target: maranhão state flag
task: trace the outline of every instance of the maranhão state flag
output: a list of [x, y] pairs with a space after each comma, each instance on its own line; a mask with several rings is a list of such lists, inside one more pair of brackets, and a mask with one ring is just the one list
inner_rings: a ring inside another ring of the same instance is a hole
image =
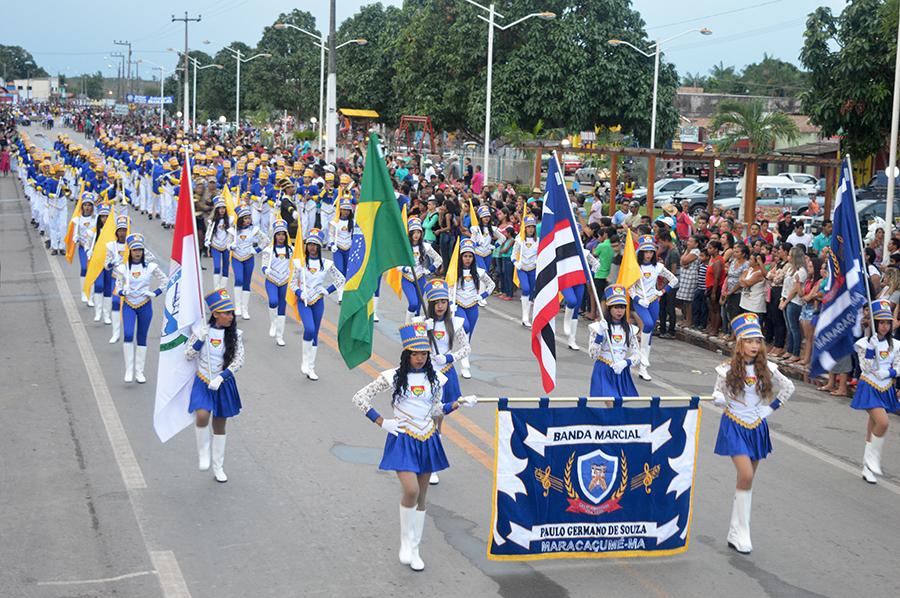
[[185, 359], [185, 347], [192, 329], [202, 325], [204, 317], [202, 285], [198, 243], [188, 156], [186, 151], [180, 181], [180, 186], [169, 270], [169, 280], [166, 290], [154, 411], [154, 428], [161, 441], [165, 442], [192, 423], [192, 417], [188, 412], [191, 390], [197, 370], [197, 362]]

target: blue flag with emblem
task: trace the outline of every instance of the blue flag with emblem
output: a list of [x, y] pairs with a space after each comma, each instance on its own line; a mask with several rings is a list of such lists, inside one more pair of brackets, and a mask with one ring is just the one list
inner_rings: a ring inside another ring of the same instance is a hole
[[833, 218], [833, 229], [830, 248], [827, 258], [828, 277], [820, 311], [814, 320], [815, 332], [810, 368], [810, 379], [830, 371], [837, 362], [852, 353], [855, 339], [861, 336], [860, 317], [863, 306], [867, 304], [868, 291], [862, 255], [861, 236], [855, 206], [855, 194], [850, 163], [848, 158], [842, 165], [841, 176]]
[[572, 408], [550, 408], [546, 402], [536, 408], [510, 409], [501, 398], [497, 413], [492, 528], [487, 557], [492, 560], [530, 560], [550, 558], [611, 558], [676, 555], [688, 549], [700, 414], [696, 397], [688, 406], [660, 407], [658, 400], [643, 408], [622, 408], [620, 400], [613, 408], [591, 408], [582, 403]]

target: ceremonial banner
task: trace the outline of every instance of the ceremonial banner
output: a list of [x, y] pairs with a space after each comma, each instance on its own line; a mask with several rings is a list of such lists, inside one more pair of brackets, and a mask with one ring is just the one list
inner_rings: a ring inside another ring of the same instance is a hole
[[154, 428], [161, 441], [165, 442], [193, 422], [193, 416], [188, 411], [192, 386], [197, 373], [197, 361], [185, 360], [185, 347], [192, 329], [201, 325], [204, 318], [203, 295], [192, 190], [188, 160], [184, 160], [181, 179], [187, 183], [180, 186], [169, 271], [169, 279], [165, 295], [154, 412]]
[[570, 408], [551, 408], [546, 403], [536, 408], [509, 409], [502, 398], [498, 404], [491, 536], [487, 557], [492, 560], [530, 560], [552, 558], [612, 558], [673, 555], [685, 552], [688, 548], [700, 413], [696, 397], [689, 406], [661, 407], [656, 400], [644, 408], [590, 408], [583, 404]]

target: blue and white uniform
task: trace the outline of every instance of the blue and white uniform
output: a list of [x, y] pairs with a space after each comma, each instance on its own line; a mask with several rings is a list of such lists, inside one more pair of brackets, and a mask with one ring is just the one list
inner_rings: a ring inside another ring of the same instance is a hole
[[[349, 263], [353, 235], [359, 231], [352, 217], [354, 207], [350, 199], [341, 199], [337, 219], [328, 222], [329, 233], [325, 236], [330, 240], [333, 259], [339, 271], [346, 277]], [[351, 215], [347, 218], [343, 218], [340, 213], [347, 209]], [[342, 302], [342, 291], [338, 292], [338, 302]]]
[[275, 220], [273, 227], [272, 241], [261, 254], [261, 271], [265, 278], [265, 286], [268, 300], [270, 323], [269, 336], [275, 338], [277, 346], [284, 346], [283, 336], [285, 324], [286, 299], [291, 272], [291, 262], [293, 251], [287, 243], [279, 246], [275, 246], [275, 234], [284, 233], [287, 239], [287, 226], [284, 220]]
[[[658, 299], [669, 290], [678, 287], [678, 278], [663, 265], [659, 263], [640, 263], [641, 278], [630, 287], [629, 292], [635, 312], [642, 322], [642, 333], [640, 341], [641, 353], [639, 376], [648, 382], [651, 378], [647, 369], [650, 364], [650, 355], [652, 339], [652, 333], [655, 328], [659, 315], [659, 304]], [[641, 235], [638, 240], [638, 260], [641, 262], [642, 252], [648, 251], [656, 254], [656, 247], [653, 237], [649, 235]], [[668, 280], [665, 289], [657, 290], [657, 280], [660, 276]]]
[[[423, 240], [420, 240], [419, 244], [411, 246], [415, 267], [404, 266], [400, 267], [402, 277], [401, 284], [403, 292], [408, 304], [406, 319], [407, 323], [411, 321], [412, 317], [419, 314], [420, 307], [419, 296], [423, 291], [425, 278], [436, 271], [443, 263], [440, 255], [433, 249], [431, 245]], [[421, 220], [416, 217], [408, 218], [407, 229], [410, 233], [417, 230], [423, 231]], [[418, 285], [419, 291], [415, 290]]]
[[296, 296], [298, 314], [303, 325], [303, 335], [301, 365], [301, 372], [312, 380], [319, 380], [314, 369], [318, 343], [318, 336], [325, 305], [324, 297], [333, 293], [343, 286], [345, 280], [343, 275], [331, 261], [322, 257], [322, 246], [324, 242], [324, 236], [319, 229], [313, 228], [305, 242], [319, 245], [319, 255], [314, 258], [304, 255], [304, 259], [293, 259], [293, 273], [289, 283], [289, 291]]
[[[213, 263], [213, 284], [215, 288], [222, 288], [224, 282], [229, 276], [230, 254], [229, 248], [230, 240], [229, 230], [235, 226], [233, 219], [226, 213], [225, 217], [219, 219], [211, 218], [207, 224], [204, 244], [210, 251]], [[214, 200], [213, 214], [220, 207], [225, 208], [226, 204], [222, 196], [217, 196]]]
[[501, 242], [506, 238], [496, 227], [490, 224], [482, 225], [480, 222], [482, 218], [490, 217], [490, 209], [486, 206], [479, 206], [476, 213], [479, 222], [471, 223], [469, 228], [470, 238], [474, 246], [474, 251], [477, 263], [480, 268], [486, 271], [490, 271], [492, 254], [495, 247], [495, 242]]
[[[522, 322], [523, 326], [530, 327], [531, 323], [530, 315], [535, 293], [535, 282], [536, 268], [539, 240], [535, 231], [534, 236], [521, 235], [516, 238], [511, 254], [511, 261], [517, 272], [521, 292]], [[522, 227], [536, 226], [536, 219], [532, 216], [527, 216], [524, 220]]]
[[[97, 232], [95, 227], [97, 215], [93, 210], [89, 216], [79, 215], [73, 219], [73, 239], [76, 246], [78, 255], [80, 268], [81, 287], [83, 290], [88, 264], [88, 252], [95, 242]], [[93, 193], [85, 192], [82, 197], [82, 214], [85, 205], [95, 206], [95, 198]], [[82, 302], [88, 302], [88, 298], [84, 292], [82, 292]]]
[[[615, 322], [606, 320], [595, 322], [590, 325], [589, 355], [594, 361], [590, 387], [590, 397], [616, 397], [639, 396], [631, 376], [630, 368], [639, 361], [640, 353], [638, 340], [639, 332], [638, 328], [624, 320]], [[609, 285], [604, 292], [607, 306], [627, 306], [626, 288], [621, 285]]]
[[[144, 259], [141, 263], [131, 263], [130, 256], [116, 266], [116, 293], [122, 303], [123, 351], [126, 365], [125, 382], [136, 381], [140, 383], [146, 382], [144, 375], [147, 347], [147, 337], [153, 314], [151, 299], [160, 295], [168, 282], [168, 278], [155, 262], [147, 262], [146, 249]], [[126, 241], [129, 253], [134, 249], [145, 249], [143, 236], [139, 234], [131, 234]], [[157, 278], [158, 284], [156, 289], [150, 288], [153, 278]]]
[[[431, 360], [435, 368], [439, 370], [447, 379], [443, 386], [442, 399], [443, 403], [450, 403], [460, 398], [461, 392], [455, 364], [467, 359], [470, 353], [470, 345], [463, 318], [454, 316], [449, 309], [444, 315], [444, 320], [427, 320], [432, 354]], [[426, 283], [425, 298], [430, 303], [441, 300], [449, 300], [449, 293], [446, 282], [441, 279], [436, 279]]]

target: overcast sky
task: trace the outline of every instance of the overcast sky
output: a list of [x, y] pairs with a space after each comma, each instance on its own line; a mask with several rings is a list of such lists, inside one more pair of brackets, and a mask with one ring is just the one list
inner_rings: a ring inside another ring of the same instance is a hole
[[[136, 55], [173, 66], [174, 56], [165, 50], [170, 47], [184, 47], [183, 24], [171, 22], [171, 15], [183, 16], [186, 8], [192, 16], [202, 14], [202, 22], [191, 25], [191, 44], [211, 53], [235, 39], [253, 45], [259, 38], [264, 27], [274, 22], [278, 15], [296, 7], [312, 12], [323, 29], [327, 28], [328, 0], [299, 1], [295, 0], [154, 0], [132, 3], [95, 0], [45, 0], [38, 5], [20, 0], [3, 0], [1, 44], [24, 46], [48, 72], [72, 75], [100, 70], [113, 77], [116, 69], [106, 66], [114, 61], [103, 58], [108, 53], [122, 49], [112, 45], [113, 40], [132, 40]], [[828, 5], [837, 13], [846, 4], [845, 0], [633, 0], [633, 6], [641, 12], [651, 36], [661, 40], [692, 28], [708, 27], [714, 31], [712, 37], [690, 34], [664, 46], [666, 59], [676, 64], [679, 74], [698, 72], [704, 74], [719, 61], [740, 67], [761, 59], [764, 53], [799, 64], [798, 57], [807, 14], [820, 5]], [[337, 22], [353, 15], [367, 0], [338, 0]], [[386, 0], [384, 4], [401, 5], [401, 0]], [[210, 45], [200, 46], [203, 39], [210, 39]]]

